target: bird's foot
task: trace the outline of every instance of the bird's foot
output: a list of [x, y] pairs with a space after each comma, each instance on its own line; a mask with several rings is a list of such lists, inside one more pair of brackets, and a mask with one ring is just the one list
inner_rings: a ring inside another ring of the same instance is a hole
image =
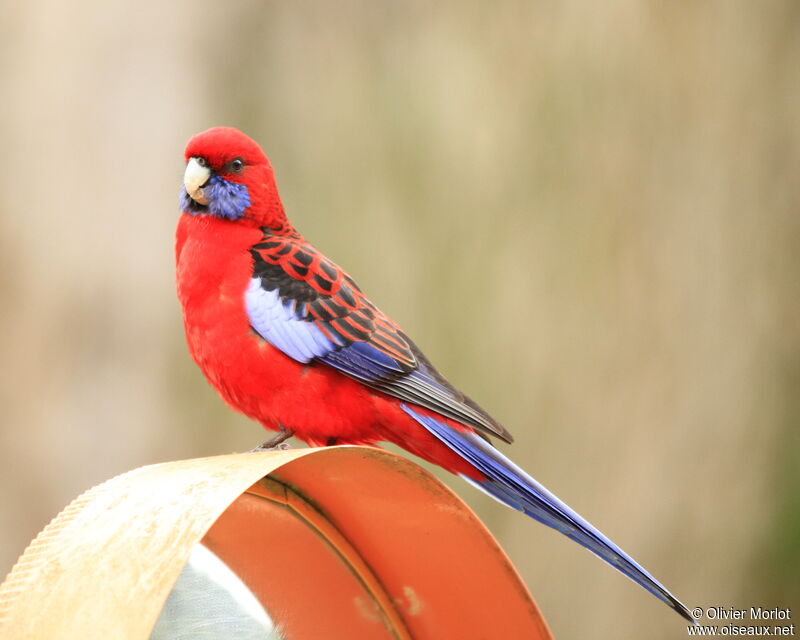
[[281, 424], [279, 433], [272, 438], [264, 442], [249, 452], [271, 451], [280, 450], [287, 450], [291, 448], [291, 444], [284, 442], [295, 434], [294, 430], [287, 430]]
[[287, 450], [291, 449], [291, 445], [288, 443], [279, 443], [275, 445], [271, 445], [272, 440], [269, 440], [254, 448], [248, 451], [249, 452], [279, 451]]

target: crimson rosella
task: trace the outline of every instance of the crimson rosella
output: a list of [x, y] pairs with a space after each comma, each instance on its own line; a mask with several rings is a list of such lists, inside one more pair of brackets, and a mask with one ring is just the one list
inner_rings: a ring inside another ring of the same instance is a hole
[[511, 443], [511, 435], [484, 410], [445, 379], [404, 332], [369, 300], [348, 274], [314, 248], [287, 220], [276, 186], [273, 169], [258, 144], [236, 129], [218, 126], [192, 137], [185, 150], [186, 164], [176, 245], [178, 295], [183, 308], [186, 337], [192, 357], [227, 404], [280, 434], [273, 443], [293, 434], [311, 445], [393, 443], [460, 476], [503, 503], [559, 531], [599, 556], [691, 621], [687, 608], [624, 551], [490, 444], [489, 436]]

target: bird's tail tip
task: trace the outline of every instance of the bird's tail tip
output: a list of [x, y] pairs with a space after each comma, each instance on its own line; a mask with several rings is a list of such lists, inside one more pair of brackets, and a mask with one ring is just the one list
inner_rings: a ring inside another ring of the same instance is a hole
[[671, 593], [668, 592], [665, 594], [668, 601], [668, 605], [680, 615], [694, 626], [698, 626], [699, 624], [696, 618], [693, 614], [681, 601], [674, 597]]
[[483, 481], [463, 476], [470, 483], [506, 505], [518, 510], [550, 527], [554, 528], [595, 554], [662, 601], [688, 621], [697, 624], [690, 611], [638, 563], [592, 525], [488, 443], [471, 433], [457, 432], [433, 418], [419, 414], [405, 404], [403, 409], [413, 417], [450, 448], [470, 463], [486, 477]]

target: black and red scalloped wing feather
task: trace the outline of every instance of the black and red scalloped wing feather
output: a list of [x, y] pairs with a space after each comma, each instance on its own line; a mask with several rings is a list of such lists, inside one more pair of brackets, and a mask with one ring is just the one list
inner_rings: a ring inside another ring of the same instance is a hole
[[264, 238], [250, 249], [253, 260], [253, 278], [246, 294], [246, 305], [251, 324], [257, 333], [287, 355], [301, 362], [319, 361], [385, 393], [430, 409], [489, 434], [511, 441], [511, 436], [484, 411], [441, 376], [409, 338], [366, 297], [349, 275], [296, 234], [275, 234], [266, 229]]

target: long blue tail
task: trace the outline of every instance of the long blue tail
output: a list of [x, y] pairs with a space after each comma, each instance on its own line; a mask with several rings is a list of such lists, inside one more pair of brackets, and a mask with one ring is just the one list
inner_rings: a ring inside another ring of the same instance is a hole
[[664, 602], [689, 621], [695, 623], [688, 609], [649, 573], [602, 533], [539, 483], [488, 443], [473, 433], [456, 431], [436, 419], [417, 413], [407, 405], [403, 405], [404, 410], [452, 450], [469, 462], [488, 479], [477, 481], [464, 477], [472, 484], [503, 503], [557, 530], [582, 545]]

